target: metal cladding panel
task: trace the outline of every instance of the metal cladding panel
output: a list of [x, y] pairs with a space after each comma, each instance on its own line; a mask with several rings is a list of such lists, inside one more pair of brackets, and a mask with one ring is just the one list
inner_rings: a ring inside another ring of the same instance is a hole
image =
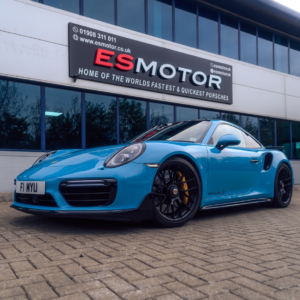
[[156, 92], [217, 102], [228, 104], [232, 104], [232, 66], [160, 47], [144, 43], [105, 32], [97, 30], [73, 23], [69, 23], [69, 77], [77, 76], [81, 79], [89, 80], [140, 89]]
[[300, 185], [300, 161], [290, 161], [291, 164], [293, 169], [294, 176], [294, 180], [295, 180], [294, 184]]
[[286, 117], [290, 119], [299, 119], [300, 105], [300, 97], [296, 97], [287, 95], [286, 98]]
[[294, 36], [300, 38], [300, 21], [300, 13], [277, 2], [273, 0], [225, 0], [197, 0], [201, 3], [206, 3], [209, 5], [213, 5], [240, 16], [257, 22], [267, 26]]

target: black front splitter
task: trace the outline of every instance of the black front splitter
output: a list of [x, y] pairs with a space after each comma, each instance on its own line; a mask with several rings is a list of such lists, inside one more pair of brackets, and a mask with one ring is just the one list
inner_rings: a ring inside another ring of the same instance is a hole
[[122, 210], [102, 211], [80, 211], [68, 210], [70, 211], [62, 210], [51, 210], [22, 207], [12, 203], [11, 207], [19, 211], [30, 214], [48, 217], [61, 218], [95, 219], [98, 220], [134, 221], [135, 222], [145, 220], [149, 220], [153, 218], [153, 206], [152, 202], [151, 197], [146, 197], [142, 203], [137, 209]]

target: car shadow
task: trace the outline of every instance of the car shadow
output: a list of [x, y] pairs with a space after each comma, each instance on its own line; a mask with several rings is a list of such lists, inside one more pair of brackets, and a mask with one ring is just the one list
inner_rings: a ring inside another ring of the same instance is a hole
[[[70, 233], [75, 234], [103, 234], [133, 232], [147, 230], [167, 230], [164, 228], [160, 228], [150, 221], [143, 221], [139, 223], [135, 223], [116, 221], [108, 221], [84, 219], [67, 219], [44, 217], [26, 214], [18, 214], [18, 216], [14, 216], [9, 223], [14, 226], [19, 227], [26, 231], [45, 232], [49, 234], [57, 232], [60, 234], [66, 234]], [[262, 210], [271, 210], [274, 208], [264, 207], [259, 204], [250, 204], [248, 205], [218, 209], [198, 211], [192, 220], [185, 226], [188, 226], [205, 220], [209, 220], [232, 216], [236, 215], [240, 216], [244, 214], [255, 213]]]
[[[70, 233], [75, 234], [97, 234], [124, 233], [148, 230], [167, 230], [164, 228], [160, 228], [150, 221], [144, 221], [137, 223], [133, 223], [117, 221], [89, 220], [91, 219], [65, 219], [59, 218], [43, 217], [27, 214], [18, 213], [18, 216], [14, 215], [9, 221], [10, 225], [16, 226], [29, 231], [47, 232], [49, 234], [57, 232], [60, 234]], [[255, 214], [259, 211], [268, 210], [273, 210], [276, 208], [269, 207], [262, 204], [248, 204], [248, 205], [208, 210], [199, 210], [191, 221], [181, 228], [199, 223], [201, 227], [201, 222], [225, 217], [240, 216], [251, 213]], [[294, 209], [294, 206], [300, 205], [300, 190], [294, 190], [293, 198], [291, 204], [287, 209]]]

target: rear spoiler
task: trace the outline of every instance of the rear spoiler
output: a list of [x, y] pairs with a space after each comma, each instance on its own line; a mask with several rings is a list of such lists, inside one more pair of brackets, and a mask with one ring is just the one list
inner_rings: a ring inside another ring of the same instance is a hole
[[264, 148], [272, 150], [278, 150], [283, 152], [284, 151], [284, 147], [282, 146], [268, 146]]

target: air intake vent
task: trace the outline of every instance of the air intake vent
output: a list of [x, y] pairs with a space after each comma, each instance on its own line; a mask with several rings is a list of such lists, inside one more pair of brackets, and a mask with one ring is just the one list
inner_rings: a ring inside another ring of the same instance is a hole
[[23, 194], [17, 193], [16, 196], [16, 202], [25, 204], [41, 206], [54, 207], [58, 207], [58, 206], [52, 195], [48, 194], [43, 195]]
[[272, 164], [273, 158], [273, 154], [269, 153], [268, 152], [265, 156], [264, 161], [264, 170], [266, 170], [266, 171], [270, 169]]
[[94, 179], [90, 180], [65, 180], [60, 183], [59, 189], [66, 202], [71, 206], [78, 207], [85, 207], [102, 206], [111, 204], [115, 200], [117, 189], [117, 181], [114, 179]]

